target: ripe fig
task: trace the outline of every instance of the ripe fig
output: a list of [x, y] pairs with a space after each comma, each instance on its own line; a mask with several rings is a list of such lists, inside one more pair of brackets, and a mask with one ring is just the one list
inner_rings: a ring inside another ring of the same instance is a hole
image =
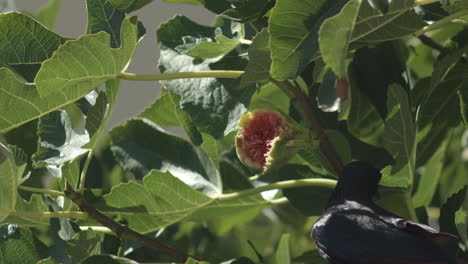
[[258, 109], [251, 112], [248, 112], [243, 115], [238, 123], [239, 128], [236, 137], [236, 149], [239, 159], [247, 166], [261, 171], [266, 172], [285, 163], [290, 159], [307, 143], [311, 143], [308, 131], [297, 123], [276, 110], [270, 109]]

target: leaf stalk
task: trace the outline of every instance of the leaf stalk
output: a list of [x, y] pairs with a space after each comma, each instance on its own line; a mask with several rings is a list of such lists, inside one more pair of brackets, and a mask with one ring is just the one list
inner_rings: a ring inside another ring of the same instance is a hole
[[70, 218], [82, 220], [87, 220], [88, 218], [88, 214], [84, 212], [76, 211], [69, 211], [47, 212], [28, 212], [12, 210], [8, 210], [6, 209], [0, 208], [0, 212], [1, 214], [5, 214], [11, 216], [30, 218]]
[[118, 78], [126, 80], [141, 81], [148, 81], [171, 80], [176, 79], [199, 78], [222, 78], [235, 79], [240, 77], [245, 71], [219, 71], [210, 71], [188, 72], [167, 73], [157, 74], [138, 74], [123, 72], [117, 76]]
[[36, 188], [27, 186], [20, 185], [17, 187], [20, 191], [21, 190], [32, 192], [48, 194], [52, 196], [65, 196], [65, 194], [63, 192], [47, 189]]
[[284, 189], [302, 187], [323, 187], [333, 189], [336, 185], [336, 180], [317, 178], [308, 179], [292, 180], [278, 182], [258, 187], [237, 192], [226, 194], [222, 194], [215, 199], [219, 201], [224, 201], [236, 199], [243, 197], [254, 195], [263, 192], [276, 189]]
[[414, 33], [415, 36], [419, 36], [431, 31], [438, 29], [450, 23], [454, 20], [466, 15], [468, 15], [468, 9], [464, 9], [455, 13], [438, 20], [431, 24], [426, 26], [419, 30]]

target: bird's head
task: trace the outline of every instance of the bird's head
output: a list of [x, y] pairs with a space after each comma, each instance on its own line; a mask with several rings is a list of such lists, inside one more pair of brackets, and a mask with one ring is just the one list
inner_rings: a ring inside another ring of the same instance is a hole
[[337, 192], [341, 192], [337, 195], [339, 195], [346, 200], [352, 200], [371, 201], [372, 197], [377, 193], [378, 188], [378, 184], [382, 176], [378, 169], [365, 162], [357, 161], [346, 165], [341, 173], [337, 186]]

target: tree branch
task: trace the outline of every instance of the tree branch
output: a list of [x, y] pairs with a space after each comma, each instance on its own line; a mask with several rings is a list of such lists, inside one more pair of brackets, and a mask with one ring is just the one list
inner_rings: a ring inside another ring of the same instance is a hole
[[300, 89], [288, 81], [279, 81], [273, 78], [269, 79], [274, 83], [288, 95], [291, 99], [296, 100], [296, 107], [301, 113], [310, 128], [315, 132], [320, 143], [320, 149], [332, 166], [337, 174], [338, 176], [343, 168], [343, 162], [328, 138], [315, 115], [315, 114], [306, 94]]
[[115, 234], [120, 238], [131, 240], [140, 244], [144, 246], [165, 254], [172, 257], [178, 261], [185, 262], [189, 257], [193, 259], [197, 260], [197, 258], [189, 255], [178, 250], [174, 248], [168, 246], [156, 240], [139, 233], [129, 228], [125, 225], [119, 223], [110, 218], [99, 211], [91, 205], [85, 201], [81, 194], [71, 189], [68, 185], [65, 191], [64, 191], [67, 198], [71, 199], [80, 209], [81, 211], [86, 213], [92, 218], [104, 226], [110, 229]]
[[444, 48], [444, 47], [437, 42], [435, 41], [431, 38], [423, 34], [423, 35], [418, 36], [418, 39], [425, 45], [440, 52], [442, 52]]

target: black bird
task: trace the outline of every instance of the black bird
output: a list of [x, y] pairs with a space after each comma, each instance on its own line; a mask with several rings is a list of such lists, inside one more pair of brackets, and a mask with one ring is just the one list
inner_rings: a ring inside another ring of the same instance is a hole
[[448, 255], [443, 248], [452, 241], [457, 241], [457, 237], [446, 233], [441, 233], [431, 227], [407, 220], [393, 214], [379, 207], [373, 203], [372, 198], [377, 192], [379, 182], [381, 178], [380, 172], [365, 162], [353, 162], [344, 167], [335, 189], [324, 212], [313, 226], [311, 236], [315, 242], [322, 257], [332, 264], [461, 264], [453, 257]]

